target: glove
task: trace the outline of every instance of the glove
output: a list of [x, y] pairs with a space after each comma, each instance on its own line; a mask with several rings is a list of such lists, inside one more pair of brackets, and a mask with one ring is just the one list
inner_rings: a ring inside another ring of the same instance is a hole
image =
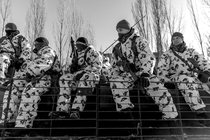
[[164, 88], [165, 87], [168, 89], [175, 89], [176, 87], [176, 85], [175, 84], [171, 82], [168, 82], [164, 84]]
[[20, 69], [22, 65], [25, 61], [23, 58], [18, 59], [15, 63], [15, 67], [17, 71], [18, 70]]
[[140, 86], [144, 87], [145, 88], [149, 87], [150, 83], [149, 77], [150, 75], [146, 73], [142, 73], [141, 76], [136, 80], [139, 82]]
[[35, 77], [33, 76], [28, 73], [26, 73], [26, 81], [29, 82]]
[[203, 83], [205, 83], [210, 82], [210, 72], [208, 71], [204, 71], [199, 74], [198, 75], [198, 79]]
[[75, 80], [78, 81], [79, 81], [84, 74], [86, 72], [82, 72], [80, 73], [75, 76]]

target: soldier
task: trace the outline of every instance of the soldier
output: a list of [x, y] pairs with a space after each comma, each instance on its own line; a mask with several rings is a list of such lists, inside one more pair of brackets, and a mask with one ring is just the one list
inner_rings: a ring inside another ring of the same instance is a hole
[[[116, 107], [117, 111], [122, 113], [129, 114], [130, 119], [134, 118], [133, 117], [131, 112], [135, 105], [130, 101], [129, 91], [134, 85], [134, 83], [138, 81], [143, 89], [146, 89], [146, 93], [153, 98], [153, 99], [158, 106], [160, 110], [163, 114], [162, 119], [170, 120], [176, 118], [178, 114], [172, 98], [170, 94], [166, 88], [160, 82], [158, 78], [152, 74], [153, 69], [155, 62], [155, 58], [152, 53], [147, 42], [143, 37], [138, 34], [134, 28], [131, 28], [129, 22], [125, 20], [122, 20], [117, 23], [116, 28], [119, 38], [119, 43], [113, 47], [111, 66], [112, 65], [110, 80], [110, 85], [115, 103], [116, 103]], [[130, 67], [130, 71], [127, 71], [124, 66], [126, 64]], [[131, 73], [138, 77], [137, 81], [135, 78]]]
[[[162, 54], [162, 55], [159, 62], [157, 70], [157, 74], [162, 80], [165, 84], [165, 88], [166, 87], [170, 89], [174, 89], [176, 87], [175, 86], [174, 82], [178, 83], [176, 84], [182, 95], [183, 95], [186, 102], [188, 104], [192, 111], [195, 111], [197, 115], [197, 118], [200, 119], [200, 124], [206, 126], [210, 126], [210, 122], [209, 117], [206, 113], [205, 108], [206, 106], [202, 100], [199, 94], [198, 87], [198, 82], [197, 78], [204, 83], [209, 82], [210, 72], [210, 63], [204, 57], [204, 56], [195, 51], [195, 49], [187, 47], [182, 33], [178, 32], [175, 32], [172, 36], [171, 42], [172, 41], [170, 48], [169, 49], [169, 50]], [[195, 75], [195, 71], [193, 70], [197, 70], [201, 71], [199, 72], [197, 77]]]
[[[20, 96], [19, 96], [23, 90], [27, 82], [24, 80], [18, 80], [25, 78], [24, 65], [30, 60], [32, 49], [31, 51], [31, 46], [24, 36], [23, 37], [17, 29], [16, 25], [13, 23], [7, 23], [5, 27], [6, 36], [1, 38], [1, 42], [0, 65], [0, 74], [1, 80], [5, 85], [4, 81], [5, 82], [4, 78], [9, 78], [8, 75], [14, 75], [14, 77], [10, 77], [15, 79], [13, 83], [12, 91], [11, 93], [11, 97], [12, 98], [8, 99], [9, 91], [8, 89], [5, 91], [3, 99], [3, 110], [0, 122], [0, 127], [3, 127], [4, 125], [3, 123], [5, 119], [7, 123], [14, 123], [16, 117], [18, 104], [19, 104]], [[8, 100], [10, 100], [9, 110], [8, 108], [7, 110], [7, 104]], [[15, 74], [13, 70], [10, 70], [14, 68], [15, 68]], [[7, 118], [5, 118], [7, 112], [8, 110]], [[10, 83], [8, 86], [9, 87]]]
[[29, 43], [26, 39], [26, 38], [21, 35], [19, 30], [18, 30], [16, 25], [13, 23], [7, 23], [5, 27], [6, 36], [3, 36], [0, 40], [0, 84], [4, 84], [5, 80], [5, 78], [9, 78], [8, 77], [11, 73], [9, 72], [9, 68], [13, 66], [17, 67], [16, 68], [16, 70], [19, 70], [21, 65], [23, 64], [23, 62], [31, 58], [31, 47]]
[[[20, 105], [18, 111], [18, 115], [16, 121], [15, 128], [20, 128], [18, 129], [14, 129], [10, 135], [11, 136], [18, 136], [23, 135], [27, 132], [27, 128], [31, 128], [33, 126], [33, 122], [35, 118], [37, 115], [38, 104], [40, 101], [40, 96], [47, 92], [48, 91], [50, 86], [51, 86], [51, 77], [52, 73], [56, 73], [57, 71], [57, 75], [60, 71], [60, 64], [57, 58], [57, 56], [55, 52], [52, 48], [49, 47], [49, 43], [47, 39], [43, 37], [39, 37], [35, 39], [34, 44], [35, 48], [33, 51], [36, 55], [36, 56], [33, 61], [28, 61], [24, 66], [27, 79], [27, 83], [22, 93], [21, 94], [21, 98], [19, 99]], [[12, 116], [12, 111], [11, 114]]]
[[[59, 83], [60, 89], [59, 97], [58, 99], [56, 111], [63, 111], [69, 113], [70, 113], [70, 118], [77, 119], [81, 118], [80, 117], [80, 113], [84, 110], [86, 103], [87, 98], [86, 94], [91, 94], [94, 88], [95, 88], [95, 84], [99, 82], [99, 77], [102, 66], [102, 62], [100, 54], [96, 51], [92, 45], [89, 45], [87, 39], [84, 37], [79, 37], [76, 41], [77, 54], [78, 54], [77, 58], [72, 58], [77, 60], [72, 64], [71, 63], [71, 72], [68, 73], [60, 77]], [[71, 94], [73, 88], [74, 90], [76, 86], [77, 87], [77, 91], [76, 96], [71, 107], [70, 108]]]

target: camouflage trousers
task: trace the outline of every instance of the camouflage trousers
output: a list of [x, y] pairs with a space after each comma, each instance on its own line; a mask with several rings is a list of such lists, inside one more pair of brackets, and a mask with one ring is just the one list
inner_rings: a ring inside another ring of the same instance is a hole
[[202, 100], [201, 98], [198, 90], [199, 86], [198, 82], [196, 78], [197, 77], [191, 77], [184, 75], [180, 75], [173, 78], [172, 79], [173, 82], [177, 82], [178, 89], [182, 92], [181, 93], [183, 96], [187, 104], [188, 104], [192, 111], [195, 111], [200, 109], [206, 107], [206, 106]]
[[0, 78], [4, 79], [5, 77], [6, 79], [6, 75], [4, 75], [8, 72], [8, 68], [10, 64], [10, 56], [7, 54], [3, 53], [1, 54], [0, 55]]
[[[46, 76], [43, 76], [41, 80], [35, 82], [31, 82], [27, 83], [23, 81], [21, 83], [20, 80], [18, 86], [15, 86], [14, 84], [13, 89], [11, 95], [11, 99], [9, 105], [8, 121], [15, 117], [16, 116], [17, 116], [15, 120], [16, 124], [15, 128], [16, 127], [19, 127], [30, 128], [33, 126], [33, 122], [35, 118], [37, 115], [38, 104], [40, 101], [40, 96], [47, 92], [48, 91], [51, 84], [50, 76]], [[6, 109], [7, 98], [8, 96], [9, 91], [6, 91], [4, 97], [4, 103], [3, 108]], [[22, 83], [26, 84], [26, 85], [22, 92], [19, 91], [20, 84], [24, 84]], [[5, 117], [5, 113], [3, 113], [2, 118], [3, 120]]]
[[[71, 111], [71, 109], [76, 109], [82, 112], [84, 109], [86, 104], [87, 98], [87, 96], [85, 95], [79, 95], [78, 93], [79, 89], [86, 88], [90, 88], [91, 92], [94, 90], [96, 82], [97, 84], [99, 80], [99, 75], [92, 73], [87, 72], [83, 74], [83, 75], [80, 79], [80, 81], [75, 81], [75, 76], [78, 74], [83, 72], [84, 71], [79, 71], [73, 74], [66, 74], [60, 77], [59, 81], [60, 91], [57, 103], [56, 111], [63, 111], [67, 112]], [[70, 109], [71, 100], [71, 91], [77, 89], [77, 93], [72, 105]], [[86, 92], [88, 91], [83, 91]]]
[[14, 80], [12, 89], [11, 93], [9, 107], [7, 111], [7, 104], [8, 100], [9, 90], [6, 90], [4, 94], [3, 101], [3, 106], [2, 110], [3, 110], [0, 123], [3, 123], [5, 118], [6, 113], [8, 110], [7, 118], [7, 122], [15, 122], [17, 116], [17, 112], [20, 102], [21, 98], [21, 94], [23, 90], [23, 86], [24, 88], [27, 83], [25, 80], [24, 80]]
[[[152, 97], [152, 98], [155, 102], [155, 104], [159, 106], [159, 109], [163, 114], [162, 118], [165, 119], [172, 119], [177, 117], [178, 115], [176, 107], [174, 103], [171, 95], [168, 91], [164, 86], [159, 80], [156, 76], [151, 76], [150, 79], [150, 86], [147, 88], [146, 89], [148, 96]], [[126, 73], [122, 74], [124, 75], [112, 76], [112, 78], [110, 80], [110, 85], [115, 103], [116, 103], [116, 110], [119, 111], [120, 111], [127, 108], [134, 108], [134, 106], [130, 99], [129, 91], [134, 85], [133, 81], [130, 74]]]

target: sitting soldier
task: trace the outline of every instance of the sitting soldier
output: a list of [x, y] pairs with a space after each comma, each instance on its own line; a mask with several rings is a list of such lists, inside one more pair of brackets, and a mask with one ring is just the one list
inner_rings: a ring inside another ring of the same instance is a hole
[[26, 39], [26, 38], [21, 35], [19, 30], [18, 30], [16, 25], [13, 23], [7, 23], [5, 27], [6, 36], [1, 37], [0, 40], [0, 84], [3, 85], [6, 81], [5, 77], [6, 78], [10, 78], [7, 76], [10, 76], [11, 73], [10, 68], [15, 66], [17, 71], [19, 70], [21, 66], [24, 62], [25, 61], [31, 58], [31, 47], [29, 43]]
[[[60, 64], [57, 58], [57, 56], [54, 50], [48, 46], [49, 44], [48, 40], [43, 37], [39, 37], [35, 39], [34, 44], [35, 48], [33, 51], [36, 55], [36, 56], [33, 61], [29, 61], [26, 63], [24, 63], [24, 68], [27, 79], [26, 80], [27, 84], [23, 87], [25, 87], [22, 93], [20, 93], [21, 98], [18, 98], [18, 102], [20, 102], [20, 104], [17, 112], [18, 114], [16, 121], [15, 128], [19, 129], [15, 129], [11, 132], [10, 136], [14, 137], [23, 135], [27, 133], [29, 129], [27, 128], [32, 128], [34, 119], [37, 115], [38, 103], [41, 101], [40, 97], [48, 91], [49, 91], [49, 87], [51, 86], [51, 72], [56, 72], [54, 71], [60, 72]], [[13, 92], [12, 96], [16, 96], [17, 92]], [[13, 105], [10, 101], [11, 106], [13, 107]], [[14, 91], [16, 91], [16, 87], [15, 86]], [[11, 116], [13, 115], [12, 113]]]
[[[152, 74], [155, 62], [155, 58], [149, 47], [147, 41], [141, 36], [138, 33], [134, 28], [131, 28], [129, 22], [125, 20], [121, 20], [117, 25], [116, 28], [119, 38], [119, 43], [114, 46], [112, 53], [112, 57], [111, 66], [112, 66], [110, 80], [110, 87], [112, 91], [113, 97], [116, 104], [116, 109], [119, 113], [126, 114], [129, 119], [133, 119], [132, 111], [134, 107], [134, 105], [130, 99], [129, 90], [136, 84], [134, 83], [139, 83], [142, 90], [144, 92], [153, 99], [158, 106], [163, 115], [162, 114], [162, 119], [169, 121], [171, 126], [178, 126], [178, 123], [175, 121], [178, 115], [177, 111], [170, 93], [168, 91], [156, 76]], [[130, 133], [132, 134], [136, 133], [131, 131]], [[137, 125], [136, 125], [132, 127], [137, 127]]]
[[[176, 87], [174, 83], [176, 82], [177, 84], [178, 90], [179, 88], [182, 95], [183, 95], [186, 102], [188, 104], [192, 111], [196, 112], [197, 116], [197, 117], [200, 121], [200, 125], [205, 126], [210, 126], [210, 122], [209, 117], [206, 113], [205, 108], [206, 106], [202, 100], [199, 94], [197, 80], [198, 78], [201, 82], [205, 83], [209, 82], [210, 74], [210, 62], [204, 58], [204, 56], [195, 51], [196, 50], [192, 48], [188, 48], [185, 43], [184, 40], [183, 34], [179, 32], [175, 32], [172, 36], [171, 40], [172, 42], [169, 50], [162, 54], [162, 55], [158, 64], [157, 73], [157, 74], [162, 80], [165, 84], [165, 88], [166, 87], [170, 89], [174, 89]], [[197, 74], [197, 77], [194, 75]]]
[[[86, 103], [87, 98], [86, 94], [92, 94], [93, 90], [95, 86], [99, 81], [99, 77], [102, 66], [102, 62], [100, 54], [95, 50], [93, 46], [89, 45], [87, 39], [83, 37], [79, 37], [76, 41], [76, 49], [75, 53], [77, 53], [73, 59], [73, 62], [70, 67], [70, 72], [65, 74], [61, 76], [59, 81], [60, 91], [57, 103], [57, 106], [56, 111], [61, 112], [65, 112], [70, 113], [70, 118], [75, 119], [79, 119], [80, 117], [80, 113], [84, 110]], [[76, 89], [75, 88], [77, 89], [76, 97], [75, 98], [71, 107], [70, 108], [71, 95], [72, 89]], [[72, 43], [72, 47], [74, 47], [74, 43]]]

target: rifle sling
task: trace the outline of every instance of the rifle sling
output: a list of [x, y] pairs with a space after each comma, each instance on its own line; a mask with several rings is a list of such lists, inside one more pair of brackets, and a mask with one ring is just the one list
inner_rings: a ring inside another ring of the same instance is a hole
[[[179, 55], [178, 55], [174, 49], [172, 47], [171, 49], [172, 51], [175, 56], [177, 57], [188, 66], [191, 71], [193, 71], [193, 70], [189, 63]], [[194, 65], [194, 64], [193, 63], [193, 65]]]

